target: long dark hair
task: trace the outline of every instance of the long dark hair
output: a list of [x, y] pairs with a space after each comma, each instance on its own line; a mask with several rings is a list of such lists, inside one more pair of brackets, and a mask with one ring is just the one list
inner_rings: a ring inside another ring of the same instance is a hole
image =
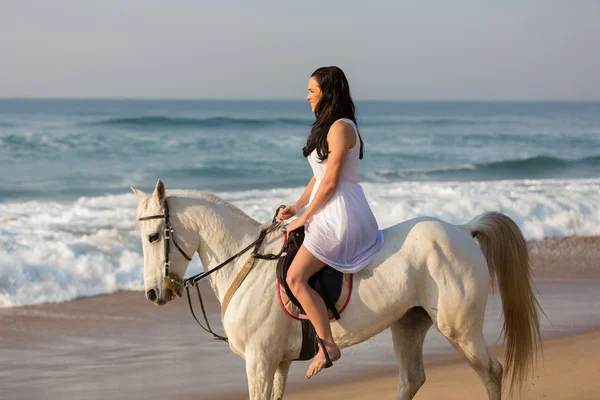
[[[343, 71], [339, 68], [335, 66], [317, 68], [311, 76], [315, 78], [319, 86], [322, 93], [321, 99], [317, 104], [315, 111], [316, 119], [312, 126], [311, 132], [303, 149], [303, 156], [306, 157], [316, 148], [319, 161], [321, 162], [328, 158], [329, 151], [327, 140], [327, 134], [332, 124], [337, 120], [341, 118], [346, 118], [352, 120], [356, 125], [355, 106], [351, 97], [348, 81]], [[360, 148], [360, 159], [363, 159], [364, 145], [359, 132]]]

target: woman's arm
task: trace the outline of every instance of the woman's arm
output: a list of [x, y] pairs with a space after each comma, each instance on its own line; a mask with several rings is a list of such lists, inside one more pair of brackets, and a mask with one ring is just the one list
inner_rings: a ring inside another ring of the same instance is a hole
[[288, 229], [290, 231], [302, 226], [326, 203], [336, 190], [343, 167], [346, 154], [352, 143], [352, 139], [355, 135], [353, 127], [340, 121], [333, 124], [328, 134], [327, 141], [328, 139], [329, 152], [326, 171], [324, 176], [311, 203], [305, 213], [296, 220], [291, 222]]
[[316, 180], [313, 176], [309, 182], [304, 192], [293, 206], [287, 205], [280, 210], [276, 218], [277, 222], [282, 222], [292, 217], [297, 214], [299, 210], [303, 208], [309, 202], [312, 191]]
[[294, 205], [293, 207], [298, 211], [300, 210], [308, 204], [314, 185], [316, 181], [315, 177], [313, 176], [307, 185], [307, 186], [304, 192], [298, 200]]

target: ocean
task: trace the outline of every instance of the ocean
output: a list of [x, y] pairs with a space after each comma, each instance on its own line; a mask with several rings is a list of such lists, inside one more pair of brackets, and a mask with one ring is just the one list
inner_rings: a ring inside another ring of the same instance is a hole
[[[158, 178], [169, 188], [203, 190], [219, 195], [261, 222], [269, 221], [277, 205], [295, 202], [312, 175], [301, 151], [314, 119], [307, 101], [125, 100], [66, 100], [0, 99], [0, 307], [63, 301], [126, 289], [143, 290], [141, 241], [133, 225], [135, 202], [130, 186], [151, 192]], [[600, 234], [600, 102], [447, 102], [357, 101], [358, 125], [365, 144], [365, 156], [361, 163], [361, 183], [381, 228], [421, 215], [432, 215], [453, 223], [465, 223], [483, 211], [503, 211], [517, 222], [527, 239]], [[201, 268], [196, 256], [189, 271], [190, 275]]]

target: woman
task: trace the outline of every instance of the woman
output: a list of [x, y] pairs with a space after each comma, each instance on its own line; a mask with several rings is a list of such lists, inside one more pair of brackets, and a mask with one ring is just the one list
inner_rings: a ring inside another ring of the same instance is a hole
[[321, 346], [305, 376], [310, 378], [324, 368], [331, 366], [326, 360], [337, 361], [342, 354], [333, 339], [326, 306], [321, 298], [308, 284], [308, 279], [326, 265], [345, 273], [355, 273], [367, 265], [378, 253], [383, 243], [383, 235], [369, 207], [361, 187], [358, 183], [358, 161], [363, 158], [364, 146], [356, 125], [355, 108], [350, 93], [348, 82], [342, 70], [335, 66], [318, 68], [310, 77], [307, 98], [316, 117], [302, 154], [307, 157], [314, 174], [301, 197], [294, 205], [283, 208], [278, 215], [278, 221], [289, 219], [308, 204], [307, 210], [299, 217], [291, 222], [286, 230], [290, 232], [305, 225], [305, 238], [288, 271], [287, 282], [291, 290], [302, 306], [313, 325], [325, 349]]

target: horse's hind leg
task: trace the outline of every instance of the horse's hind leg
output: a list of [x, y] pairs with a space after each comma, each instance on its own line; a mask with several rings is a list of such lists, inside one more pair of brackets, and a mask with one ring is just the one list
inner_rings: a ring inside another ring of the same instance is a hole
[[[486, 284], [481, 286], [479, 290], [471, 288], [463, 289], [468, 295], [461, 297], [453, 297], [447, 293], [439, 297], [446, 299], [440, 303], [437, 312], [433, 311], [432, 318], [437, 328], [447, 339], [465, 358], [469, 364], [478, 374], [487, 392], [489, 400], [501, 400], [502, 378], [502, 366], [489, 351], [483, 335], [483, 327], [485, 308], [488, 292], [487, 281], [481, 280]], [[454, 288], [461, 288], [461, 284], [456, 283]], [[456, 289], [457, 294], [462, 292]]]
[[438, 330], [445, 336], [452, 346], [458, 350], [465, 358], [469, 364], [478, 374], [487, 392], [489, 400], [501, 400], [502, 378], [503, 371], [501, 365], [489, 351], [482, 332], [485, 308], [485, 299], [479, 301], [478, 306], [473, 305], [477, 302], [461, 301], [461, 307], [452, 306], [457, 302], [445, 302], [438, 310], [437, 314], [433, 313], [433, 319]]
[[276, 371], [274, 379], [273, 389], [272, 396], [272, 400], [282, 400], [284, 393], [286, 385], [289, 369], [291, 365], [291, 361], [281, 361]]
[[432, 325], [432, 321], [428, 314], [421, 307], [416, 307], [411, 309], [398, 321], [391, 326], [392, 335], [396, 357], [399, 364], [399, 382], [397, 400], [411, 400], [425, 381], [425, 374], [423, 362], [423, 343], [427, 332]]
[[482, 331], [478, 331], [453, 339], [449, 339], [450, 343], [463, 355], [471, 367], [476, 371], [485, 387], [488, 395], [488, 400], [501, 400], [502, 379], [503, 369], [501, 365], [497, 360], [490, 352], [484, 339]]

